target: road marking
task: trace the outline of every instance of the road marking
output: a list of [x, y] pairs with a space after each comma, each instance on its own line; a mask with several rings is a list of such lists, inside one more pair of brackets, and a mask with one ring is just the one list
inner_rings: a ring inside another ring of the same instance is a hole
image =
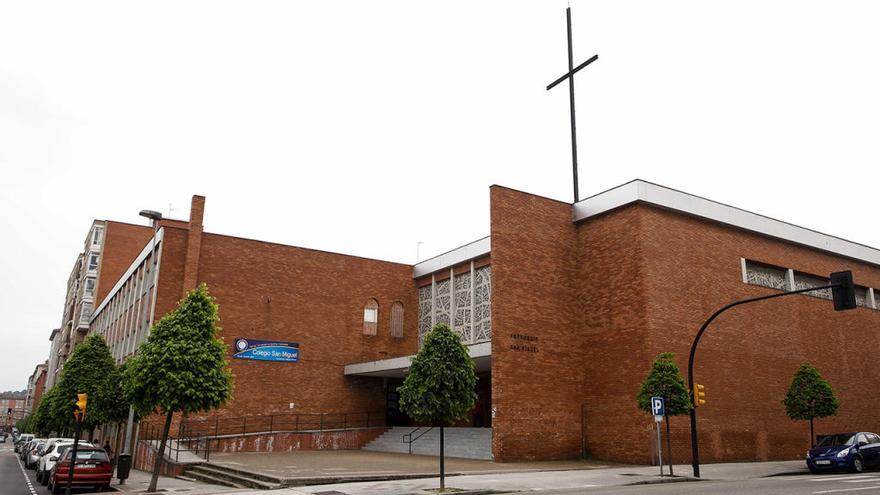
[[857, 483], [872, 482], [876, 482], [879, 480], [875, 477], [871, 477], [871, 478], [862, 479], [858, 479], [842, 480], [843, 482], [848, 483]]
[[20, 459], [16, 457], [18, 463], [21, 471], [25, 479], [31, 495], [37, 495], [29, 476], [28, 476]]
[[830, 477], [816, 478], [812, 478], [811, 481], [842, 481], [862, 479], [876, 479], [876, 476], [866, 475], [857, 475], [855, 476], [846, 476]]
[[880, 488], [880, 485], [875, 485], [870, 487], [865, 487], [845, 489], [829, 490], [813, 492], [815, 495], [824, 494], [834, 493], [849, 492], [857, 491], [872, 490]]

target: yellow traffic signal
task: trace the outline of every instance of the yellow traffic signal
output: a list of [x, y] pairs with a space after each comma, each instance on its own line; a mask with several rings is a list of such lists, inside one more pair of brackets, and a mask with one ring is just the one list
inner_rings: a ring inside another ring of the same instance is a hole
[[87, 404], [88, 399], [88, 395], [84, 393], [80, 394], [77, 394], [78, 399], [75, 405], [74, 412], [75, 417], [79, 421], [83, 421], [85, 415]]
[[705, 395], [705, 387], [700, 384], [694, 384], [693, 396], [694, 408], [706, 404]]

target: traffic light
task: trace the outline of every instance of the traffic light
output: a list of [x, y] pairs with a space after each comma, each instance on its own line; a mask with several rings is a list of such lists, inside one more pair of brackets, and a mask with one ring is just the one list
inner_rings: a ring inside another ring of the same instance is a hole
[[695, 384], [693, 391], [693, 396], [694, 408], [706, 404], [705, 395], [705, 387], [700, 384]]
[[87, 405], [88, 395], [83, 393], [81, 394], [77, 394], [78, 399], [75, 405], [74, 412], [77, 421], [83, 421], [85, 414]]
[[856, 308], [855, 292], [851, 270], [839, 272], [832, 273], [830, 277], [830, 284], [835, 285], [832, 289], [832, 296], [834, 309], [838, 311]]

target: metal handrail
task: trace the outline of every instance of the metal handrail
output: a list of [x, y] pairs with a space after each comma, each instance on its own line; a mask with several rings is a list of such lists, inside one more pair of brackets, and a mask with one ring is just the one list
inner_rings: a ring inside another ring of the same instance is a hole
[[181, 422], [177, 435], [182, 438], [189, 438], [203, 436], [241, 435], [251, 433], [265, 433], [333, 430], [385, 426], [385, 416], [384, 411], [370, 411], [357, 413], [295, 413], [246, 416], [226, 418], [216, 417], [212, 419], [198, 420], [189, 420]]
[[[409, 433], [402, 435], [402, 443], [408, 443], [408, 450], [409, 454], [412, 454], [412, 443], [420, 438], [427, 433], [433, 429], [433, 426], [426, 427], [424, 426], [420, 426], [415, 429]], [[427, 428], [420, 433], [413, 439], [413, 435], [417, 432], [423, 428]], [[409, 438], [407, 441], [407, 436]]]

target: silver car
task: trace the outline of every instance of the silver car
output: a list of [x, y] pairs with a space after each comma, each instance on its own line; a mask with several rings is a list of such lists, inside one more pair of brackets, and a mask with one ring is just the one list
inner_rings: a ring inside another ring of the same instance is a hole
[[40, 457], [39, 456], [40, 449], [45, 445], [45, 439], [36, 439], [29, 443], [30, 446], [25, 453], [25, 457], [24, 459], [26, 469], [32, 469], [36, 467], [39, 462]]

